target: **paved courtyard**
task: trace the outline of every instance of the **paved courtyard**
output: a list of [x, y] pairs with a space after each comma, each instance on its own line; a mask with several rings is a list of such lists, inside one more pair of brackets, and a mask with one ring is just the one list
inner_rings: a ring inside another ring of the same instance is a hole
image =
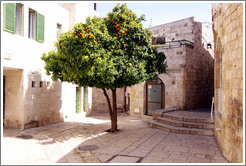
[[205, 136], [170, 133], [158, 129], [148, 128], [146, 123], [149, 118], [131, 117], [122, 113], [118, 117], [118, 127], [120, 131], [116, 133], [109, 133], [104, 131], [110, 128], [109, 114], [100, 114], [89, 117], [82, 117], [64, 122], [24, 130], [4, 129], [1, 144], [2, 152], [1, 156], [2, 164], [20, 164], [24, 163], [31, 164], [71, 163], [228, 163], [222, 156], [215, 139], [213, 136]]

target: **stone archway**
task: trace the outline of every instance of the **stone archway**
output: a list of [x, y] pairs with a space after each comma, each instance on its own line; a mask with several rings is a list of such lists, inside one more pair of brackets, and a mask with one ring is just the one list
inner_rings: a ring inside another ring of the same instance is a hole
[[165, 95], [164, 97], [165, 87], [163, 82], [160, 78], [156, 78], [154, 79], [153, 79], [146, 81], [146, 87], [145, 85], [146, 93], [145, 106], [146, 108], [145, 115], [152, 115], [154, 110], [163, 109], [165, 101], [164, 103]]

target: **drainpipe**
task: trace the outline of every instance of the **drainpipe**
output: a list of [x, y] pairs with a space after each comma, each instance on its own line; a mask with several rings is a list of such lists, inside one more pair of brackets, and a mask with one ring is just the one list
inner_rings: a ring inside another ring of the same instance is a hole
[[94, 9], [96, 12], [96, 7], [97, 7], [96, 3], [94, 3]]

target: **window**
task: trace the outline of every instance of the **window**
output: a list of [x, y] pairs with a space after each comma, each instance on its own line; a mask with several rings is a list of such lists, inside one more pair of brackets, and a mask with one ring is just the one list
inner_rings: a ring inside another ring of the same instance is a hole
[[36, 12], [30, 9], [29, 10], [29, 25], [28, 23], [29, 26], [28, 31], [29, 29], [28, 33], [28, 37], [32, 39], [35, 39], [35, 16], [36, 14], [34, 13]]
[[21, 35], [23, 32], [23, 9], [21, 4], [16, 4], [16, 24], [15, 26], [16, 30], [16, 34], [17, 34]]
[[3, 18], [4, 18], [3, 22], [4, 26], [3, 25], [4, 30], [21, 35], [23, 35], [23, 5], [18, 3], [4, 3], [3, 6], [4, 13], [2, 14], [4, 15]]
[[40, 81], [40, 87], [43, 87], [43, 81]]
[[41, 14], [31, 9], [29, 9], [29, 19], [28, 36], [29, 38], [34, 39], [40, 42], [44, 42], [44, 15]]
[[48, 81], [47, 83], [47, 87], [50, 87], [50, 82]]
[[36, 87], [36, 81], [32, 81], [32, 86], [33, 88]]
[[160, 44], [165, 44], [166, 42], [166, 41], [165, 37], [159, 36], [161, 37], [157, 37], [156, 39], [156, 43], [157, 45]]
[[59, 24], [57, 24], [57, 38], [59, 38], [59, 34], [60, 36], [62, 26]]
[[211, 49], [212, 47], [212, 46], [209, 42], [207, 45], [207, 49]]

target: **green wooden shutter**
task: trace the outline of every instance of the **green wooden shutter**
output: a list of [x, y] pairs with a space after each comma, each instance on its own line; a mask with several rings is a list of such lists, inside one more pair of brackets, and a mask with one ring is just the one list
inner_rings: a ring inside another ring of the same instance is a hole
[[15, 29], [16, 17], [16, 4], [14, 3], [4, 3], [3, 6], [3, 11], [4, 9], [3, 14], [4, 19], [3, 21], [4, 27], [3, 25], [4, 30], [14, 33], [15, 33]]
[[36, 13], [36, 40], [42, 42], [44, 42], [44, 15], [40, 14], [41, 13]]

